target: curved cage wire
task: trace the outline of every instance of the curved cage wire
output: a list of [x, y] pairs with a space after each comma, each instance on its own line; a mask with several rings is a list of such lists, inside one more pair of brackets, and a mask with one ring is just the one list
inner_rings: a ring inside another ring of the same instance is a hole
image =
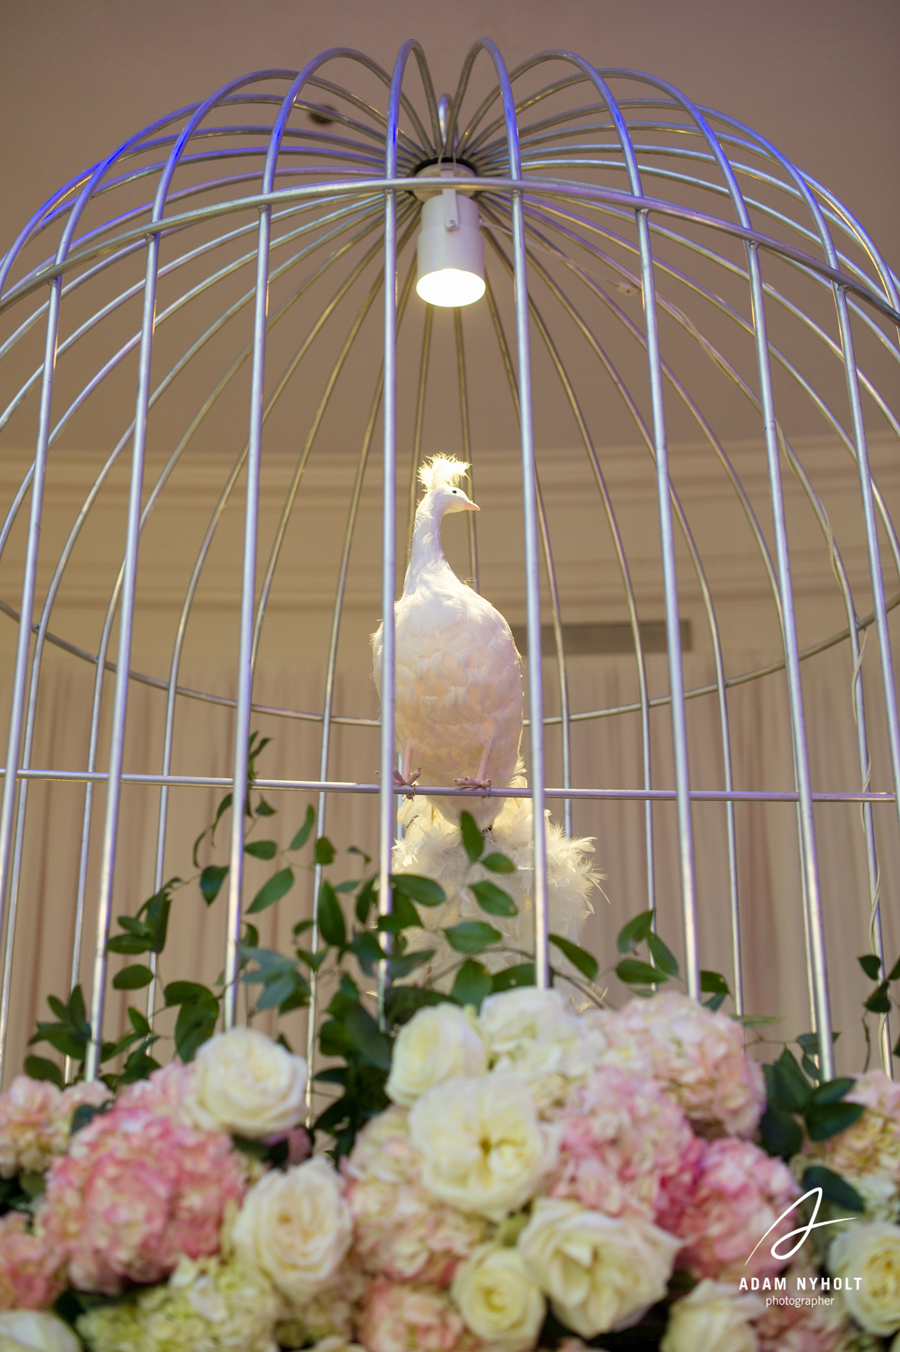
[[[795, 818], [797, 869], [782, 900], [801, 911], [812, 1027], [832, 1027], [819, 835], [842, 803], [857, 812], [866, 865], [862, 893], [845, 900], [882, 957], [881, 907], [895, 901], [900, 749], [889, 613], [900, 599], [900, 543], [869, 452], [889, 466], [900, 428], [887, 394], [897, 377], [898, 281], [852, 212], [755, 130], [640, 71], [598, 69], [572, 52], [545, 52], [511, 72], [487, 40], [472, 47], [453, 95], [437, 98], [421, 48], [407, 42], [391, 74], [355, 50], [325, 51], [301, 69], [253, 72], [144, 128], [66, 184], [30, 219], [0, 263], [4, 445], [33, 448], [0, 533], [2, 611], [16, 626], [0, 830], [0, 926], [5, 937], [0, 1038], [6, 1044], [28, 840], [52, 848], [39, 784], [69, 784], [64, 810], [79, 819], [70, 893], [55, 902], [72, 935], [71, 980], [88, 979], [94, 1041], [87, 1071], [97, 1074], [113, 904], [131, 885], [159, 888], [170, 871], [170, 834], [188, 789], [208, 794], [246, 783], [250, 726], [260, 716], [313, 730], [315, 747], [293, 777], [257, 780], [266, 791], [314, 794], [321, 829], [350, 795], [377, 797], [381, 898], [386, 898], [396, 815], [392, 683], [393, 603], [411, 532], [416, 467], [428, 449], [429, 422], [454, 420], [453, 438], [486, 502], [516, 502], [522, 539], [487, 542], [488, 514], [470, 522], [461, 565], [477, 590], [502, 574], [527, 643], [528, 790], [538, 824], [546, 806], [587, 827], [599, 805], [625, 802], [641, 824], [636, 874], [647, 908], [677, 895], [689, 992], [699, 998], [707, 934], [698, 920], [698, 851], [718, 850], [723, 863], [708, 906], [718, 936], [726, 930], [737, 1012], [743, 1011], [742, 922], [755, 899], [741, 894], [742, 804], [775, 804]], [[331, 612], [306, 654], [321, 670], [321, 702], [312, 708], [266, 706], [253, 686], [278, 606], [303, 612], [305, 540], [320, 500], [306, 491], [318, 467], [343, 466], [335, 482], [345, 526], [325, 559]], [[486, 297], [470, 310], [436, 314], [413, 294], [419, 202], [410, 177], [441, 161], [476, 195], [486, 248]], [[627, 632], [634, 694], [598, 707], [572, 707], [569, 582], [584, 573], [554, 494], [561, 470], [605, 562], [591, 619], [613, 619]], [[785, 693], [792, 783], [779, 783], [762, 748], [759, 788], [734, 778], [732, 703], [740, 687], [768, 681]], [[815, 784], [809, 746], [822, 733], [803, 703], [806, 660], [839, 662], [856, 753], [840, 784]], [[241, 543], [215, 565], [232, 573], [221, 644], [234, 676], [228, 691], [184, 678], [184, 657], [224, 522]], [[343, 621], [354, 585], [367, 597], [369, 629], [384, 615], [385, 709], [340, 707]], [[42, 676], [52, 651], [94, 674], [80, 711], [76, 765], [41, 764]], [[70, 569], [110, 493], [121, 532], [104, 556], [102, 621], [89, 645], [75, 640], [64, 602]], [[178, 538], [176, 619], [152, 671], [133, 660], [151, 600], [141, 593], [142, 550], [154, 530]], [[717, 575], [728, 546], [710, 544], [710, 513], [719, 513], [765, 600], [769, 657], [746, 666], [740, 640], [741, 588]], [[100, 451], [52, 556], [41, 545], [42, 516], [71, 441]], [[118, 873], [123, 797], [139, 786], [154, 794], [152, 876], [133, 884]], [[579, 752], [613, 719], [636, 728], [634, 776], [626, 783], [579, 782]], [[231, 816], [225, 955], [226, 1021], [234, 1021], [245, 862], [240, 813]], [[216, 710], [231, 766], [212, 774], [213, 759], [177, 774], [178, 727], [203, 704]], [[830, 591], [829, 605], [811, 610], [792, 581], [792, 535], [801, 517], [815, 537], [811, 566]], [[142, 763], [126, 753], [130, 706], [142, 685], [165, 713]], [[539, 983], [548, 980], [544, 831], [535, 832], [535, 948]], [[689, 730], [693, 702], [706, 703], [715, 783], [697, 781]], [[175, 511], [192, 465], [202, 477], [203, 524], [181, 541]], [[674, 445], [691, 442], [694, 480], [720, 485], [719, 509], [684, 491]], [[682, 655], [687, 614], [711, 665], [712, 679], [690, 686]], [[356, 783], [333, 778], [335, 736], [358, 738]], [[794, 444], [792, 427], [813, 428], [837, 448], [826, 464]], [[659, 821], [675, 805], [673, 875], [660, 878]], [[665, 659], [648, 655], [648, 595], [662, 602]], [[653, 505], [653, 539], [631, 519], [634, 493]], [[665, 768], [650, 748], [665, 719]], [[821, 1069], [833, 1072], [832, 1042], [821, 1038]], [[735, 436], [758, 448], [741, 459], [728, 449]], [[879, 1051], [890, 1071], [890, 1032], [884, 1019]], [[717, 805], [697, 837], [700, 804]], [[334, 437], [356, 443], [335, 459]], [[567, 459], [544, 449], [577, 444]]]

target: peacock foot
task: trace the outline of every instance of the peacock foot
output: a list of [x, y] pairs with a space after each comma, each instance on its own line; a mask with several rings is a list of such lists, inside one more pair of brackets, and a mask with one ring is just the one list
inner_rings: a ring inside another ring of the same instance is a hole
[[462, 788], [480, 790], [489, 790], [492, 786], [491, 779], [475, 778], [468, 776], [455, 777], [453, 783], [458, 787]]
[[[421, 767], [413, 771], [405, 767], [404, 768], [406, 772], [402, 773], [398, 770], [394, 769], [394, 782], [395, 786], [400, 787], [412, 788], [421, 774]], [[407, 799], [413, 800], [415, 796], [414, 792], [410, 792], [405, 795]]]

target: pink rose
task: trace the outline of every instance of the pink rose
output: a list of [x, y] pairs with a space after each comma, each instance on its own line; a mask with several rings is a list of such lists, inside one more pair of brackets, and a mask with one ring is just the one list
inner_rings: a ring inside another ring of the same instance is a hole
[[587, 1208], [612, 1216], [633, 1215], [652, 1221], [664, 1229], [675, 1230], [692, 1191], [703, 1147], [675, 1102], [654, 1081], [635, 1079], [614, 1067], [600, 1067], [584, 1085], [572, 1087], [563, 1106], [552, 1117], [563, 1128], [559, 1164], [546, 1189], [552, 1197], [575, 1199]]
[[[801, 1193], [788, 1167], [779, 1159], [771, 1158], [752, 1143], [730, 1139], [721, 1139], [707, 1144], [701, 1157], [697, 1185], [676, 1233], [685, 1240], [677, 1265], [690, 1270], [697, 1278], [708, 1277], [722, 1281], [738, 1281], [741, 1277], [770, 1276], [784, 1268], [787, 1260], [772, 1257], [771, 1249], [778, 1239], [797, 1227], [793, 1211], [759, 1244], [770, 1228]], [[753, 1259], [747, 1262], [755, 1248]]]
[[481, 1344], [467, 1329], [459, 1312], [452, 1303], [448, 1294], [432, 1286], [397, 1284], [379, 1277], [370, 1283], [364, 1295], [362, 1313], [358, 1328], [358, 1338], [368, 1352], [471, 1352]]
[[0, 1219], [0, 1310], [37, 1309], [50, 1306], [65, 1287], [65, 1255], [52, 1247], [43, 1233], [29, 1228], [28, 1218], [22, 1213], [9, 1213]]
[[192, 1258], [216, 1254], [226, 1201], [241, 1203], [245, 1189], [243, 1164], [226, 1133], [196, 1129], [137, 1107], [122, 1105], [97, 1118], [73, 1138], [69, 1154], [55, 1161], [49, 1172], [42, 1218], [47, 1235], [57, 1249], [68, 1254], [69, 1278], [77, 1288], [119, 1294], [126, 1282], [158, 1282], [174, 1269], [182, 1252]]

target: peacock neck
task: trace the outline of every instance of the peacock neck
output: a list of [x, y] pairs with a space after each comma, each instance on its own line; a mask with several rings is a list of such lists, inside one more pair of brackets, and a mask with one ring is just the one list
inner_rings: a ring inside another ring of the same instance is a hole
[[404, 583], [403, 594], [406, 595], [416, 590], [424, 574], [445, 571], [452, 574], [443, 553], [440, 535], [441, 520], [443, 515], [434, 502], [429, 502], [427, 495], [419, 505], [416, 515], [409, 563]]

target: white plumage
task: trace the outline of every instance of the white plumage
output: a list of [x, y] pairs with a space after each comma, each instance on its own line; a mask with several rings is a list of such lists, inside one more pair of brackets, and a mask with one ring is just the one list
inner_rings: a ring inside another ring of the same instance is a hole
[[[424, 784], [469, 787], [508, 787], [516, 773], [523, 718], [523, 690], [519, 656], [507, 620], [483, 597], [459, 580], [448, 564], [441, 547], [440, 522], [446, 513], [478, 509], [459, 485], [469, 465], [452, 458], [436, 456], [418, 472], [426, 491], [417, 509], [410, 559], [401, 599], [395, 605], [395, 719], [397, 750], [403, 757], [404, 771], [398, 782], [411, 782], [420, 777]], [[468, 809], [483, 830], [492, 823], [503, 808], [503, 799], [468, 796], [464, 798], [436, 798], [431, 805], [449, 821], [458, 825], [460, 811]], [[372, 637], [375, 681], [381, 693], [382, 629]]]

